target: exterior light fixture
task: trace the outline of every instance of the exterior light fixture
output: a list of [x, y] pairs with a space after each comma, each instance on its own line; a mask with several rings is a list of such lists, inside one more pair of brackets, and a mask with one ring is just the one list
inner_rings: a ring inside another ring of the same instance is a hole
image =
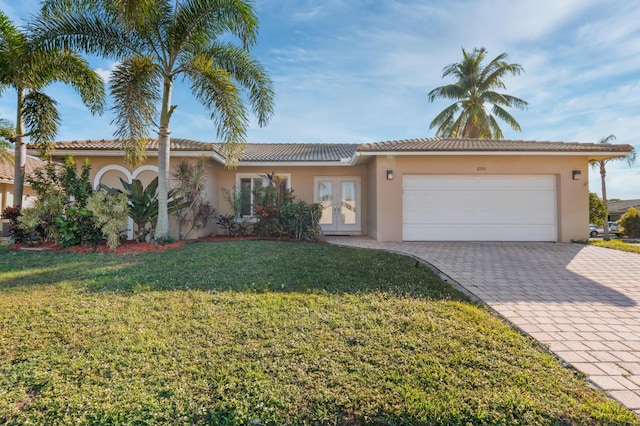
[[581, 171], [579, 170], [573, 170], [572, 173], [572, 179], [575, 180], [580, 180], [581, 176]]
[[393, 180], [394, 177], [393, 170], [387, 170], [386, 172], [386, 176], [387, 180]]

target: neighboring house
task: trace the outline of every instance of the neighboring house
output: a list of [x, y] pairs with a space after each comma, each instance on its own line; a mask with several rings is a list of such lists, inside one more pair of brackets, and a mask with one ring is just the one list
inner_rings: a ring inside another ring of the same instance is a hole
[[[8, 162], [0, 161], [0, 211], [9, 206], [13, 206], [13, 190], [15, 167], [14, 165]], [[47, 163], [39, 159], [40, 158], [28, 155], [26, 161], [25, 171], [27, 175], [32, 172], [32, 171], [45, 165]], [[25, 181], [25, 186], [22, 205], [26, 207], [30, 206], [35, 198], [35, 192], [31, 190], [30, 186]]]
[[[7, 206], [13, 206], [14, 180], [15, 169], [13, 164], [5, 161], [0, 161], [0, 214]], [[45, 162], [33, 156], [27, 156], [25, 169], [27, 174], [38, 168], [44, 166]], [[25, 181], [25, 187], [23, 193], [23, 207], [30, 207], [35, 199], [35, 193]], [[0, 237], [6, 237], [8, 228], [7, 221], [0, 218]]]
[[624, 200], [608, 201], [607, 205], [609, 213], [609, 221], [613, 222], [618, 221], [621, 217], [629, 208], [633, 207], [640, 210], [640, 199], [633, 199], [631, 200]]
[[[284, 177], [298, 198], [310, 202], [320, 202], [325, 208], [321, 223], [325, 234], [364, 235], [382, 241], [567, 241], [588, 238], [588, 175], [590, 161], [625, 156], [633, 147], [624, 145], [499, 140], [435, 139], [406, 140], [363, 144], [247, 144], [237, 169], [227, 169], [220, 145], [177, 139], [171, 141], [171, 168], [182, 159], [196, 162], [199, 157], [207, 158], [208, 183], [206, 189], [207, 196], [218, 213], [232, 213], [223, 193], [235, 187], [251, 189], [264, 183], [263, 174], [274, 172]], [[136, 177], [147, 184], [157, 173], [157, 141], [150, 142], [147, 152], [148, 158], [142, 166], [134, 168], [124, 162], [122, 149], [117, 141], [89, 140], [55, 143], [54, 159], [72, 153], [80, 164], [87, 157], [93, 165], [92, 176], [94, 187], [101, 183], [120, 188], [119, 178], [129, 181]], [[217, 232], [214, 225], [204, 233]]]

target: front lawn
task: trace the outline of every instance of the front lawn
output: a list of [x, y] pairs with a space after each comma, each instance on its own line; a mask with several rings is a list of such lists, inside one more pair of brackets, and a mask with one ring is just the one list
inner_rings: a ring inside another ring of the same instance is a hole
[[0, 424], [214, 424], [218, 425], [383, 424], [403, 425], [430, 424], [640, 424], [634, 415], [592, 388], [576, 373], [565, 368], [530, 339], [522, 336], [482, 307], [471, 303], [412, 259], [393, 254], [328, 245], [257, 241], [222, 243], [190, 243], [178, 249], [133, 255], [97, 254], [15, 253], [0, 247]]
[[623, 251], [635, 253], [640, 253], [640, 244], [636, 243], [631, 243], [621, 240], [612, 240], [607, 241], [603, 240], [590, 240], [589, 243], [591, 245], [613, 249]]

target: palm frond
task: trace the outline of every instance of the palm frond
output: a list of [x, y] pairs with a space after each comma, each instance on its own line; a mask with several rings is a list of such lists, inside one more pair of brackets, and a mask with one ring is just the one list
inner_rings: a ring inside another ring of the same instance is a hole
[[506, 122], [512, 129], [517, 131], [521, 131], [520, 125], [515, 118], [511, 115], [504, 109], [498, 105], [493, 105], [492, 112], [495, 116]]
[[23, 114], [26, 132], [42, 156], [46, 156], [51, 148], [53, 142], [57, 133], [58, 127], [60, 120], [56, 101], [42, 92], [36, 91], [31, 91], [24, 97], [22, 114]]
[[225, 33], [229, 33], [239, 38], [245, 47], [252, 45], [256, 40], [258, 24], [257, 17], [250, 2], [245, 0], [187, 0], [175, 10], [175, 19], [169, 31], [173, 52], [182, 51], [187, 44], [203, 48], [208, 45], [211, 40], [216, 40]]
[[227, 71], [215, 67], [212, 61], [202, 57], [192, 58], [189, 63], [184, 64], [185, 71], [191, 81], [193, 94], [199, 100], [209, 113], [212, 120], [217, 128], [217, 134], [225, 143], [229, 155], [240, 151], [245, 141], [245, 134], [248, 123], [248, 118], [239, 91], [233, 81], [233, 75]]
[[8, 120], [4, 119], [0, 119], [0, 162], [6, 162], [11, 164], [15, 164], [15, 158], [11, 150], [12, 147], [10, 142], [15, 134], [15, 128], [12, 123]]
[[432, 90], [428, 93], [428, 98], [430, 102], [433, 102], [435, 99], [440, 98], [455, 100], [460, 100], [466, 98], [466, 91], [459, 85], [452, 84], [452, 85], [441, 86], [436, 88]]
[[459, 107], [458, 103], [454, 103], [446, 108], [442, 111], [434, 118], [430, 124], [429, 129], [436, 127], [438, 127], [437, 136], [442, 137], [447, 137], [452, 136], [446, 133], [446, 130], [449, 126], [453, 118], [458, 111]]
[[146, 46], [143, 39], [138, 33], [129, 31], [123, 22], [119, 21], [117, 15], [104, 8], [97, 8], [79, 9], [74, 7], [68, 13], [52, 14], [49, 18], [36, 20], [28, 26], [30, 38], [32, 44], [46, 50], [65, 49], [119, 60], [133, 56], [140, 55], [146, 52]]
[[492, 135], [489, 139], [503, 139], [504, 137], [503, 133], [502, 133], [501, 129], [496, 120], [493, 116], [489, 116], [489, 123], [492, 130]]
[[140, 164], [144, 159], [147, 144], [149, 140], [150, 129], [154, 122], [154, 118], [157, 112], [155, 106], [160, 101], [159, 85], [161, 78], [160, 72], [155, 64], [147, 58], [141, 57], [134, 57], [124, 61], [117, 66], [110, 79], [109, 84], [114, 102], [112, 109], [115, 115], [112, 121], [116, 128], [113, 136], [124, 141], [126, 160], [133, 164]]
[[246, 50], [238, 48], [230, 43], [222, 44], [216, 43], [204, 54], [212, 59], [213, 66], [226, 71], [230, 73], [235, 81], [239, 83], [241, 87], [247, 91], [249, 100], [252, 106], [253, 113], [257, 116], [259, 125], [263, 126], [267, 124], [273, 113], [274, 106], [273, 101], [274, 94], [272, 86], [272, 82], [267, 72], [262, 65], [249, 54]]
[[87, 61], [75, 53], [67, 50], [54, 49], [56, 50], [37, 51], [30, 55], [32, 65], [29, 73], [30, 79], [29, 87], [40, 88], [54, 82], [62, 82], [71, 85], [80, 95], [83, 102], [92, 114], [101, 114], [104, 109], [106, 100], [105, 89], [105, 84], [101, 77], [91, 68]]

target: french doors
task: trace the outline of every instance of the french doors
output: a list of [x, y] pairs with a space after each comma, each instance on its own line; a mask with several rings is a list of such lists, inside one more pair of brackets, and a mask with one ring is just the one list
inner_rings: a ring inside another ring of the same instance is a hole
[[361, 234], [361, 224], [360, 177], [315, 177], [315, 201], [319, 203], [323, 206], [323, 213], [320, 222], [320, 226], [325, 234]]

